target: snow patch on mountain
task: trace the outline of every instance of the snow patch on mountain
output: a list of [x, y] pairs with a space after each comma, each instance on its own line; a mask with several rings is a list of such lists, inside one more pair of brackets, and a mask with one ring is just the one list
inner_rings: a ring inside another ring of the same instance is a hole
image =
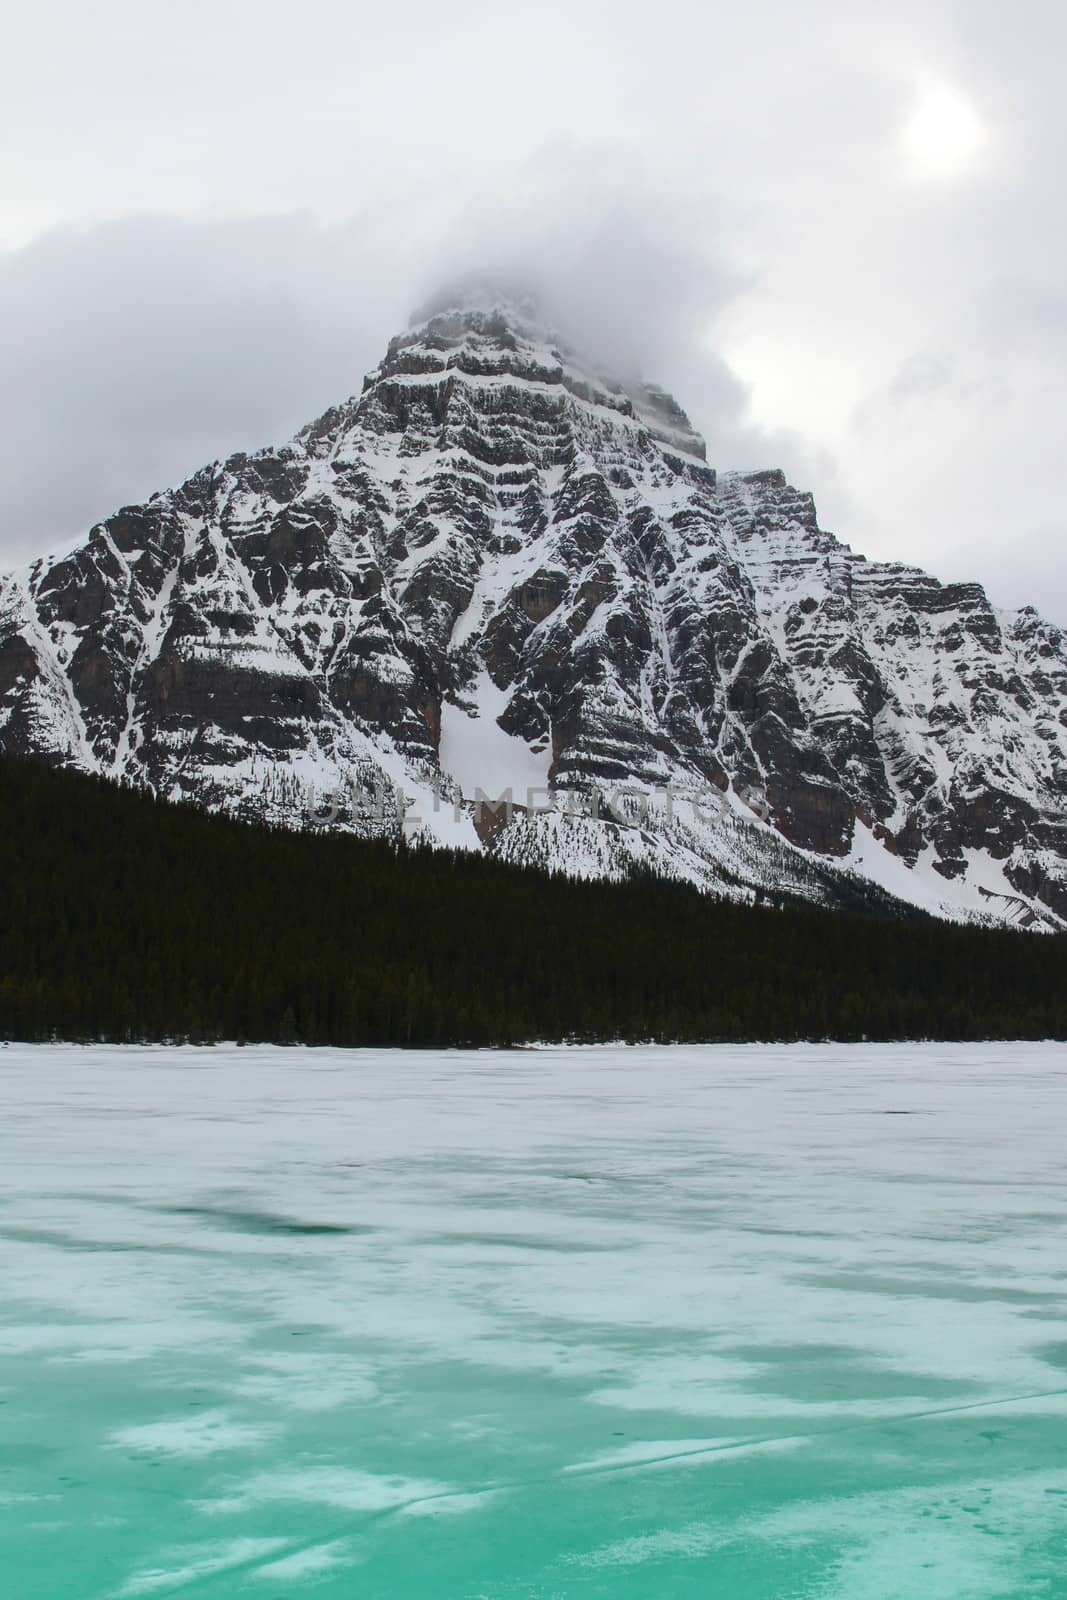
[[[1036, 611], [998, 612], [976, 584], [944, 585], [912, 566], [868, 561], [819, 527], [812, 499], [775, 471], [717, 475], [683, 410], [655, 386], [612, 378], [568, 348], [527, 298], [483, 289], [447, 294], [395, 340], [361, 391], [281, 446], [211, 464], [180, 486], [108, 517], [74, 547], [0, 579], [0, 750], [101, 773], [236, 815], [455, 845], [586, 877], [650, 872], [749, 900], [795, 894], [838, 905], [887, 896], [948, 916], [1047, 927], [1067, 925], [1067, 643]], [[477, 794], [512, 792], [512, 806], [480, 808]]]

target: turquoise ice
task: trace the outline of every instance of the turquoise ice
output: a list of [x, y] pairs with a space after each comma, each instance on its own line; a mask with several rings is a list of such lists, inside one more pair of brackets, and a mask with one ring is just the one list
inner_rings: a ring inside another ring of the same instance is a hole
[[1067, 1176], [1064, 1165], [1067, 1051], [1055, 1045], [545, 1049], [481, 1054], [227, 1049], [0, 1048], [0, 1573], [11, 1600], [130, 1600], [134, 1597], [429, 1600], [1010, 1600], [1067, 1595]]

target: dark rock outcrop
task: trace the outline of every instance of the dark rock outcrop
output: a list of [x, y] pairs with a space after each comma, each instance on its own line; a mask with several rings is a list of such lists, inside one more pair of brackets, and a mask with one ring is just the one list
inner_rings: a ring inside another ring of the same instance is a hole
[[[580, 872], [666, 871], [732, 893], [784, 887], [830, 899], [842, 866], [923, 904], [1009, 919], [1067, 920], [1067, 643], [1033, 611], [997, 613], [976, 584], [945, 585], [912, 567], [866, 561], [819, 527], [812, 499], [775, 471], [717, 476], [686, 416], [666, 393], [601, 377], [532, 320], [528, 306], [448, 304], [395, 340], [358, 397], [332, 409], [283, 448], [233, 457], [95, 527], [77, 550], [0, 580], [0, 748], [103, 772], [182, 798], [300, 826], [323, 820], [370, 832], [419, 826], [430, 835]], [[483, 750], [488, 782], [506, 777], [554, 791], [545, 808], [519, 806], [489, 827], [469, 811]], [[386, 800], [370, 811], [351, 802], [354, 778]], [[637, 791], [608, 815], [598, 799], [622, 788]]]

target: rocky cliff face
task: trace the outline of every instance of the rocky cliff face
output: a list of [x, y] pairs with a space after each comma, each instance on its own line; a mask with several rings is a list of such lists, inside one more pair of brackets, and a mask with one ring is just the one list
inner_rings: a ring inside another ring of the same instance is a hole
[[359, 396], [326, 413], [285, 446], [227, 460], [95, 527], [77, 549], [0, 580], [0, 749], [110, 775], [218, 809], [299, 825], [410, 833], [590, 875], [646, 869], [738, 895], [798, 892], [833, 901], [881, 891], [942, 912], [1056, 926], [1067, 921], [1067, 640], [1033, 611], [997, 612], [977, 585], [943, 585], [915, 568], [869, 562], [819, 528], [812, 499], [775, 472], [717, 476], [687, 418], [663, 391], [605, 381], [539, 328], [528, 307], [490, 302], [441, 306], [395, 341]]

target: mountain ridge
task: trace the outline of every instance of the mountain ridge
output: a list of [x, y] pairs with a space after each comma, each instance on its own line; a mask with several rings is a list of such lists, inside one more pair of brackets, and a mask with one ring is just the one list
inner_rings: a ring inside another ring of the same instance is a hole
[[834, 903], [847, 878], [942, 915], [1052, 927], [1067, 924], [1067, 641], [1032, 610], [996, 611], [979, 585], [943, 584], [913, 566], [868, 561], [819, 526], [813, 498], [776, 471], [718, 474], [684, 411], [662, 389], [602, 376], [523, 309], [488, 290], [481, 305], [440, 304], [394, 340], [358, 395], [327, 411], [284, 445], [210, 464], [178, 486], [96, 524], [80, 547], [0, 579], [0, 749], [111, 776], [230, 813], [367, 834], [409, 834], [591, 877], [649, 871], [743, 898], [786, 892]]

